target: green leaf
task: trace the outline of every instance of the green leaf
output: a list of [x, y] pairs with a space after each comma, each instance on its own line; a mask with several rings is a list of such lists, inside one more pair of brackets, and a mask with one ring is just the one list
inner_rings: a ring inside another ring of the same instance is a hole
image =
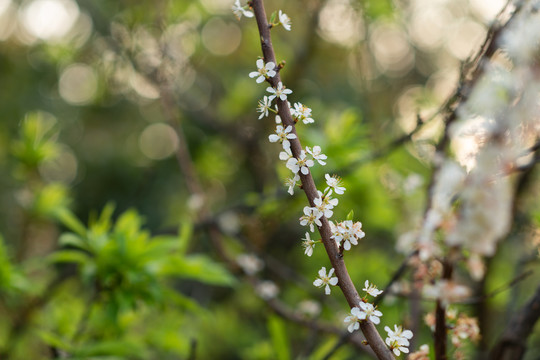
[[57, 209], [54, 214], [54, 217], [69, 229], [77, 234], [82, 237], [86, 237], [87, 230], [84, 224], [77, 219], [77, 217], [68, 209], [63, 207]]
[[180, 225], [179, 232], [178, 240], [179, 242], [179, 252], [183, 254], [187, 251], [188, 246], [193, 233], [193, 223], [189, 220], [183, 220]]
[[145, 350], [143, 346], [138, 343], [130, 341], [120, 341], [103, 341], [93, 344], [83, 346], [73, 351], [73, 355], [77, 357], [93, 356], [119, 356], [128, 357], [131, 359], [145, 359]]
[[38, 336], [43, 342], [51, 347], [69, 351], [70, 350], [70, 346], [68, 342], [60, 336], [52, 332], [44, 330], [38, 332]]
[[51, 183], [42, 188], [36, 195], [33, 209], [36, 214], [40, 216], [56, 218], [56, 213], [67, 207], [69, 201], [68, 190], [64, 185], [57, 183]]
[[348, 220], [353, 221], [354, 219], [354, 210], [351, 210], [347, 215], [346, 220]]
[[275, 24], [276, 23], [277, 11], [275, 11], [271, 14], [270, 21], [269, 23], [271, 24]]
[[89, 259], [88, 255], [80, 251], [76, 250], [59, 250], [49, 255], [48, 260], [54, 263], [72, 263], [85, 264]]
[[286, 328], [284, 321], [280, 318], [272, 314], [268, 319], [267, 325], [271, 338], [275, 355], [277, 360], [290, 360], [290, 346], [287, 335]]
[[60, 237], [58, 241], [60, 246], [69, 246], [78, 248], [83, 250], [90, 251], [90, 249], [88, 245], [83, 239], [76, 235], [72, 233], [65, 233], [60, 236]]
[[164, 258], [170, 256], [178, 251], [180, 245], [177, 240], [177, 236], [163, 235], [159, 236], [153, 237], [151, 241], [146, 245], [144, 252], [143, 257], [145, 261], [160, 260], [164, 260]]
[[234, 284], [235, 280], [233, 276], [222, 266], [204, 255], [193, 255], [189, 257], [183, 257], [177, 256], [173, 258], [161, 269], [161, 273], [165, 275], [175, 275], [180, 277], [187, 278], [210, 284], [228, 286]]

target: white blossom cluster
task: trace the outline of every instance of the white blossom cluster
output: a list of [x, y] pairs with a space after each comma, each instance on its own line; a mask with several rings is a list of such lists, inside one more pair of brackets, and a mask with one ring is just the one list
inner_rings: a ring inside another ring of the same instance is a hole
[[[511, 225], [514, 182], [512, 174], [534, 161], [531, 149], [540, 139], [540, 77], [537, 70], [540, 47], [540, 13], [531, 9], [523, 9], [511, 21], [502, 33], [497, 44], [503, 50], [494, 56], [489, 64], [483, 65], [483, 71], [467, 99], [457, 110], [458, 120], [448, 128], [454, 158], [438, 159], [439, 167], [432, 190], [432, 202], [417, 236], [417, 246], [421, 260], [426, 261], [440, 255], [443, 246], [465, 250], [468, 259], [467, 263], [471, 276], [478, 280], [485, 274], [481, 258], [494, 255], [498, 243], [508, 232]], [[426, 295], [442, 300], [446, 303], [454, 302], [467, 296], [469, 292], [465, 287], [446, 280], [440, 280], [425, 290]], [[442, 238], [443, 242], [437, 242], [435, 238]]]
[[[274, 99], [279, 103], [287, 105], [296, 125], [300, 122], [304, 124], [314, 123], [311, 109], [298, 101], [292, 106], [287, 97], [294, 92], [279, 81], [275, 87], [271, 86], [266, 88], [267, 93], [258, 103], [257, 111], [260, 119], [268, 117], [270, 112], [275, 114], [276, 129], [274, 133], [268, 136], [269, 142], [281, 144], [282, 150], [279, 155], [279, 159], [285, 162], [285, 166], [292, 172], [292, 177], [288, 178], [285, 183], [288, 188], [288, 193], [292, 195], [297, 184], [303, 177], [310, 174], [310, 169], [317, 163], [322, 166], [326, 165], [327, 156], [322, 152], [320, 145], [307, 146], [297, 154], [293, 154], [291, 147], [291, 141], [298, 141], [294, 125], [287, 125], [283, 123], [278, 111], [278, 105], [273, 103]], [[324, 191], [318, 191], [318, 195], [313, 202], [313, 206], [304, 206], [302, 215], [299, 220], [301, 225], [310, 228], [303, 239], [302, 244], [306, 256], [312, 256], [315, 245], [322, 241], [312, 239], [310, 233], [315, 232], [315, 226], [322, 227], [322, 217], [329, 219], [333, 216], [333, 210], [339, 201], [332, 194], [342, 195], [346, 189], [342, 184], [341, 178], [335, 175], [325, 174], [326, 184]], [[332, 233], [331, 237], [340, 250], [348, 250], [366, 235], [362, 230], [362, 223], [346, 220], [335, 223], [329, 221]], [[350, 332], [358, 329], [361, 321], [370, 321], [379, 325], [382, 313], [364, 297], [357, 307], [352, 307], [351, 315], [344, 319]], [[254, 78], [257, 83], [267, 81], [272, 84], [276, 83], [272, 79], [277, 75], [278, 67], [273, 61], [265, 63], [263, 59], [256, 60], [257, 70], [249, 73], [249, 78]], [[324, 289], [326, 295], [331, 294], [331, 286], [337, 286], [339, 281], [338, 277], [334, 275], [335, 269], [331, 268], [328, 272], [324, 265], [318, 272], [318, 278], [314, 280], [313, 285]], [[394, 353], [407, 352], [408, 340], [412, 337], [412, 333], [408, 330], [403, 333], [397, 332], [398, 326], [395, 333], [390, 334], [387, 344]], [[241, 5], [240, 0], [236, 0], [232, 9], [237, 18], [255, 16], [248, 5]], [[281, 24], [287, 31], [291, 30], [291, 19], [279, 9], [278, 22], [271, 23], [270, 28]], [[366, 280], [364, 290], [366, 294], [375, 297], [383, 292]], [[277, 289], [271, 288], [272, 291], [260, 291], [263, 298], [271, 298], [277, 294]], [[242, 259], [241, 263], [245, 266], [250, 262]], [[264, 290], [271, 287], [265, 286]]]

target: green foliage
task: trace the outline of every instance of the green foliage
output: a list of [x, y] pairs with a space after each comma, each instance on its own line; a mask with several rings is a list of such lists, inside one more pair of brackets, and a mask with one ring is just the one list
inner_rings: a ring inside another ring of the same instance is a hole
[[181, 251], [185, 249], [186, 237], [190, 235], [187, 229], [180, 237], [170, 236], [151, 237], [149, 233], [141, 228], [143, 220], [135, 210], [129, 210], [121, 214], [113, 225], [112, 219], [114, 208], [110, 203], [103, 210], [100, 216], [81, 234], [80, 224], [73, 221], [71, 216], [64, 214], [66, 224], [79, 233], [67, 233], [62, 235], [59, 240], [60, 245], [67, 248], [58, 251], [51, 255], [51, 261], [58, 263], [74, 263], [78, 265], [82, 282], [96, 289], [107, 302], [113, 312], [133, 309], [139, 301], [147, 303], [160, 303], [164, 300], [165, 288], [164, 278], [168, 276], [187, 278], [215, 285], [232, 285], [233, 279], [224, 268], [203, 255], [186, 255]]
[[55, 140], [57, 133], [55, 128], [56, 120], [49, 114], [41, 112], [34, 112], [26, 115], [20, 126], [19, 134], [20, 138], [12, 143], [12, 152], [15, 158], [20, 162], [21, 170], [23, 174], [30, 170], [35, 170], [39, 164], [47, 160], [51, 160], [57, 155], [59, 150]]
[[[345, 328], [341, 316], [347, 309], [338, 290], [326, 297], [311, 284], [323, 263], [328, 268], [328, 257], [319, 243], [312, 257], [306, 257], [300, 244], [306, 230], [297, 224], [306, 203], [302, 188], [289, 197], [282, 182], [292, 174], [277, 158], [281, 148], [267, 140], [275, 128], [274, 114], [258, 121], [257, 103], [267, 91], [248, 76], [261, 56], [259, 35], [253, 18], [236, 22], [229, 9], [234, 1], [211, 0], [140, 2], [68, 0], [78, 12], [70, 33], [63, 39], [31, 39], [23, 20], [12, 23], [5, 9], [0, 9], [7, 26], [0, 26], [2, 95], [0, 102], [5, 121], [0, 121], [0, 291], [0, 359], [51, 359], [55, 350], [70, 359], [278, 359], [324, 359], [339, 339], [334, 335], [316, 332], [272, 314], [254, 288], [260, 280], [273, 280], [279, 288], [279, 298], [297, 314], [304, 299], [315, 300], [323, 310], [312, 318]], [[386, 146], [410, 130], [407, 117], [419, 111], [424, 121], [440, 105], [461, 60], [451, 55], [452, 44], [429, 37], [429, 48], [423, 48], [419, 36], [409, 3], [389, 0], [337, 1], [265, 1], [270, 23], [277, 23], [280, 8], [292, 18], [292, 32], [277, 26], [271, 30], [277, 61], [287, 60], [280, 72], [285, 85], [294, 91], [289, 100], [312, 108], [315, 124], [295, 126], [304, 146], [321, 145], [328, 164], [311, 168], [318, 190], [325, 190], [324, 173], [340, 175], [347, 190], [334, 210], [332, 221], [361, 220], [366, 237], [344, 255], [351, 277], [359, 289], [367, 278], [380, 287], [388, 281], [404, 257], [393, 250], [404, 229], [415, 229], [425, 208], [432, 164], [419, 145], [430, 151], [443, 130], [438, 117], [402, 146], [389, 152]], [[497, 253], [485, 285], [489, 291], [510, 282], [525, 250], [513, 239]], [[506, 309], [525, 302], [524, 288], [536, 286], [533, 279], [491, 299], [486, 313], [503, 322]], [[156, 137], [149, 145], [172, 149], [169, 156], [159, 160], [146, 156], [141, 145], [144, 131], [154, 124], [166, 123], [184, 136]], [[381, 305], [383, 326], [409, 319], [404, 298], [388, 296]], [[480, 24], [476, 9], [452, 12], [433, 1], [434, 13], [456, 18], [448, 25]], [[246, 276], [234, 261], [239, 254], [256, 254], [265, 264], [257, 274]], [[538, 204], [532, 199], [530, 204], [515, 204], [536, 230], [540, 224]], [[347, 344], [334, 353], [332, 360], [367, 358]], [[95, 92], [77, 103], [69, 95], [82, 96], [90, 83], [84, 72], [95, 75]], [[424, 180], [411, 194], [403, 190], [406, 177], [413, 174]], [[62, 174], [70, 166], [75, 176], [55, 178], [46, 169], [53, 163]], [[13, 1], [8, 8], [15, 14], [26, 14], [24, 7], [34, 2]], [[431, 340], [432, 334], [424, 325], [417, 339]], [[349, 30], [356, 40], [340, 42]], [[68, 74], [73, 65], [84, 68], [83, 72]], [[422, 301], [423, 311], [433, 308], [432, 302]], [[62, 162], [69, 148], [71, 166]], [[227, 266], [215, 259], [233, 259]], [[224, 29], [212, 28], [223, 20]], [[536, 173], [528, 180], [537, 183]], [[538, 266], [533, 260], [526, 267]]]
[[274, 351], [275, 351], [275, 359], [280, 360], [291, 360], [290, 351], [289, 337], [288, 337], [284, 320], [274, 315], [268, 317], [268, 330], [270, 334]]

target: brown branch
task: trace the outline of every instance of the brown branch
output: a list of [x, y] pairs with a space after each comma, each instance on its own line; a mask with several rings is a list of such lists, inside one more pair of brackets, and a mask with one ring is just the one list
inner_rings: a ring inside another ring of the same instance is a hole
[[536, 292], [527, 304], [521, 308], [521, 310], [513, 316], [505, 330], [491, 352], [490, 359], [497, 360], [517, 360], [522, 359], [527, 347], [526, 345], [527, 339], [532, 332], [534, 326], [540, 317], [540, 287], [538, 287]]
[[[328, 220], [323, 216], [321, 219], [322, 226], [318, 227], [323, 243], [332, 265], [339, 280], [338, 284], [351, 308], [357, 306], [361, 300], [348, 272], [343, 258], [331, 237], [331, 231]], [[253, 0], [251, 4], [254, 11], [260, 36], [262, 52], [266, 63], [271, 62], [277, 63], [271, 40], [270, 29], [262, 0]], [[379, 359], [394, 359], [394, 357], [375, 328], [374, 324], [370, 320], [360, 322], [360, 326], [369, 344], [377, 355]], [[299, 173], [302, 184], [302, 187], [307, 197], [310, 206], [314, 207], [314, 200], [318, 198], [318, 192], [310, 172], [306, 175]], [[277, 98], [278, 112], [285, 126], [292, 126], [292, 133], [296, 134], [295, 123], [291, 115], [287, 101], [283, 101]], [[290, 140], [292, 155], [299, 159], [302, 148], [298, 135], [295, 139]], [[279, 72], [273, 77], [268, 79], [272, 86], [276, 87], [281, 80]]]
[[[435, 329], [434, 338], [435, 360], [447, 360], [447, 336], [446, 313], [446, 304], [443, 304], [442, 300], [438, 299], [436, 303], [435, 316]], [[443, 270], [442, 279], [449, 280], [452, 278], [453, 267], [449, 260], [443, 260]]]

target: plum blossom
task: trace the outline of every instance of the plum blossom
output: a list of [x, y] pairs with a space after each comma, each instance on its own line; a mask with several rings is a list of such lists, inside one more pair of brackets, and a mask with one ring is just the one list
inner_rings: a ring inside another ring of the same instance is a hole
[[245, 9], [248, 5], [244, 6], [241, 5], [239, 0], [236, 0], [232, 7], [232, 11], [239, 21], [243, 15], [248, 18], [250, 18], [254, 16], [253, 12]]
[[429, 285], [424, 286], [423, 293], [426, 298], [439, 299], [444, 306], [447, 306], [448, 304], [457, 302], [466, 298], [470, 295], [471, 291], [469, 287], [462, 285], [450, 280], [443, 280], [445, 279], [437, 281], [434, 285], [429, 284]]
[[309, 172], [309, 168], [313, 166], [314, 165], [314, 161], [306, 157], [306, 154], [304, 150], [302, 150], [298, 158], [292, 157], [291, 158], [287, 160], [286, 167], [290, 169], [293, 173], [297, 174], [300, 170], [302, 174], [307, 175]]
[[305, 234], [305, 238], [301, 239], [303, 240], [302, 245], [304, 248], [305, 249], [304, 252], [307, 256], [311, 257], [313, 253], [316, 242], [316, 241], [311, 239], [309, 232], [306, 232]]
[[262, 100], [259, 100], [258, 104], [257, 111], [261, 113], [258, 119], [261, 119], [268, 116], [268, 112], [271, 106], [271, 100], [269, 100], [267, 96], [264, 96]]
[[[407, 340], [399, 339], [392, 338], [388, 336], [385, 340], [386, 343], [395, 355], [398, 356], [403, 352], [403, 353], [407, 353], [410, 351], [409, 350], [406, 346], [410, 345], [409, 344]], [[407, 341], [407, 343], [403, 342]]]
[[325, 287], [325, 294], [328, 295], [331, 293], [330, 285], [335, 286], [338, 284], [338, 278], [336, 277], [332, 277], [332, 276], [334, 272], [334, 268], [331, 268], [327, 275], [326, 273], [326, 269], [327, 268], [323, 267], [318, 271], [319, 277], [313, 283], [314, 286], [321, 288], [321, 287]]
[[256, 81], [257, 83], [261, 83], [267, 78], [272, 77], [276, 75], [276, 71], [274, 69], [276, 66], [274, 62], [269, 62], [265, 64], [263, 59], [257, 59], [256, 63], [258, 70], [253, 72], [249, 73], [249, 77], [251, 78], [255, 78], [256, 76]]
[[279, 287], [273, 282], [269, 280], [265, 280], [260, 282], [256, 285], [256, 286], [255, 290], [258, 295], [265, 300], [269, 300], [276, 297], [278, 295], [279, 291]]
[[283, 86], [282, 82], [279, 82], [277, 88], [269, 87], [268, 86], [266, 90], [272, 94], [272, 95], [269, 96], [269, 99], [272, 100], [277, 97], [278, 97], [283, 101], [287, 100], [287, 95], [291, 94], [292, 90], [288, 89]]
[[283, 151], [280, 152], [279, 157], [280, 160], [287, 161], [291, 158], [293, 157], [292, 151], [291, 150], [289, 146], [288, 148], [284, 148]]
[[[333, 214], [332, 210], [334, 206], [332, 201], [330, 200], [328, 195], [323, 197], [320, 196], [322, 195], [319, 191], [319, 197], [314, 200], [315, 207], [327, 218], [331, 218]], [[336, 199], [331, 199], [334, 200], [338, 200]]]
[[292, 30], [291, 29], [291, 21], [289, 17], [284, 13], [283, 14], [282, 10], [279, 10], [279, 20], [282, 26], [288, 31]]
[[314, 224], [318, 226], [322, 226], [320, 219], [322, 215], [318, 209], [307, 206], [305, 206], [303, 210], [304, 214], [299, 220], [300, 220], [300, 224], [303, 226], [309, 225], [310, 227], [310, 231], [314, 233]]
[[382, 293], [384, 292], [382, 290], [378, 290], [376, 286], [372, 284], [367, 280], [365, 282], [365, 286], [362, 290], [366, 291], [368, 294], [374, 297], [376, 297]]
[[291, 195], [295, 194], [294, 193], [294, 188], [299, 180], [300, 180], [300, 178], [298, 174], [295, 174], [292, 178], [288, 178], [285, 182], [285, 185], [288, 186], [288, 193]]
[[430, 360], [429, 355], [429, 346], [426, 344], [424, 344], [420, 346], [419, 350], [409, 355], [408, 360]]
[[335, 240], [337, 245], [343, 244], [343, 248], [346, 250], [351, 250], [351, 245], [357, 245], [359, 239], [365, 237], [365, 233], [361, 230], [362, 224], [361, 222], [352, 223], [354, 222], [351, 220], [347, 220], [336, 224], [332, 226], [332, 234], [331, 238]]
[[290, 148], [290, 144], [289, 139], [296, 139], [296, 135], [290, 132], [292, 131], [292, 125], [286, 126], [288, 127], [284, 129], [282, 125], [277, 125], [276, 129], [275, 134], [273, 134], [269, 135], [269, 141], [272, 142], [278, 142], [278, 141], [282, 143], [284, 149]]
[[299, 102], [298, 102], [294, 104], [294, 108], [291, 108], [291, 114], [298, 120], [303, 121], [305, 125], [306, 124], [312, 123], [315, 121], [311, 118], [311, 114], [312, 110], [306, 106]]
[[399, 356], [401, 352], [406, 353], [410, 352], [407, 346], [409, 346], [409, 341], [413, 336], [412, 331], [408, 330], [403, 330], [401, 326], [394, 325], [394, 332], [386, 325], [384, 329], [388, 332], [388, 336], [385, 341], [386, 343], [396, 356]]
[[317, 145], [315, 145], [312, 150], [310, 147], [306, 147], [306, 152], [312, 155], [315, 160], [319, 162], [320, 165], [326, 165], [326, 163], [327, 162], [323, 161], [327, 159], [327, 156], [320, 151], [322, 151], [320, 146]]
[[237, 263], [247, 275], [253, 275], [260, 271], [265, 266], [262, 260], [256, 256], [252, 254], [242, 254], [236, 257], [236, 261]]
[[379, 318], [384, 314], [378, 310], [370, 303], [366, 303], [361, 301], [359, 304], [360, 309], [361, 313], [359, 319], [362, 320], [369, 320], [373, 322], [374, 324], [378, 324], [380, 323], [380, 319]]
[[340, 186], [342, 181], [341, 178], [335, 175], [331, 176], [329, 174], [325, 174], [326, 182], [328, 186], [325, 190], [325, 192], [331, 189], [337, 194], [343, 194], [346, 189], [344, 187]]
[[353, 307], [351, 310], [351, 314], [344, 319], [344, 322], [348, 324], [347, 328], [350, 333], [354, 332], [354, 331], [359, 329], [359, 321], [363, 315], [362, 314], [361, 310], [357, 307]]

